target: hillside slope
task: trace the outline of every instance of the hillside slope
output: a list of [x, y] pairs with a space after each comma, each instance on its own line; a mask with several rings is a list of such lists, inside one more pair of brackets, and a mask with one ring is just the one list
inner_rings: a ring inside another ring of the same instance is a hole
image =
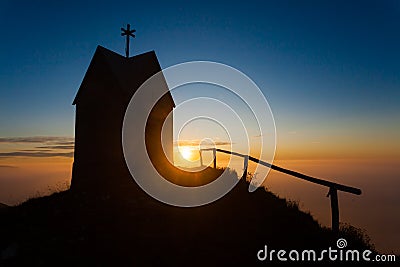
[[[114, 195], [98, 195], [76, 194], [70, 191], [56, 193], [50, 196], [30, 200], [1, 214], [0, 240], [1, 262], [6, 266], [55, 266], [211, 266], [222, 265], [247, 266], [267, 263], [257, 261], [257, 252], [266, 245], [272, 249], [326, 249], [330, 246], [335, 247], [337, 238], [330, 230], [322, 227], [310, 215], [299, 210], [297, 206], [261, 188], [250, 194], [247, 189], [248, 183], [241, 180], [235, 188], [221, 199], [211, 204], [195, 208], [179, 208], [166, 205], [155, 200], [138, 188], [126, 190], [121, 189]], [[361, 238], [346, 236], [350, 247], [364, 248], [368, 247]]]

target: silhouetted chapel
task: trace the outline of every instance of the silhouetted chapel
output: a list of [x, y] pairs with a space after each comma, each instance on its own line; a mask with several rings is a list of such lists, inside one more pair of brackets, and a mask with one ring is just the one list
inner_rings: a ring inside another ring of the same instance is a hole
[[[71, 189], [77, 191], [101, 191], [116, 187], [132, 186], [134, 182], [131, 178], [124, 159], [122, 145], [122, 125], [127, 106], [132, 96], [145, 81], [161, 70], [156, 54], [152, 51], [131, 57], [124, 57], [99, 45], [96, 50], [73, 102], [76, 107], [75, 126], [75, 147]], [[168, 117], [169, 122], [164, 125], [163, 138], [170, 141], [165, 151], [166, 155], [162, 152], [160, 130], [168, 115], [174, 109], [174, 102], [165, 82], [164, 88], [160, 88], [166, 93], [162, 99], [162, 104], [157, 103], [154, 109], [158, 115], [149, 117], [151, 128], [153, 132], [153, 155], [162, 155], [161, 162], [165, 162], [165, 156], [172, 159], [173, 147], [173, 131], [172, 116]]]

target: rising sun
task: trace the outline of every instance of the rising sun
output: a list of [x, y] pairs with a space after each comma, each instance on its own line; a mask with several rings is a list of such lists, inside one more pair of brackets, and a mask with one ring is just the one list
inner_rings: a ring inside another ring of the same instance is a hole
[[180, 153], [184, 159], [189, 160], [193, 159], [192, 158], [192, 150], [188, 147], [180, 147]]

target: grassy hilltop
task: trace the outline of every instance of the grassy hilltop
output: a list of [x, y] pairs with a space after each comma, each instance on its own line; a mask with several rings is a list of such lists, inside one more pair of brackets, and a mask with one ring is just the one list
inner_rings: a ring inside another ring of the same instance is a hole
[[[267, 245], [269, 249], [314, 249], [319, 250], [326, 249], [330, 246], [336, 248], [337, 236], [328, 229], [321, 226], [310, 214], [300, 211], [295, 203], [285, 200], [261, 188], [252, 193], [247, 190], [249, 184], [242, 179], [233, 190], [216, 202], [196, 208], [182, 208], [169, 206], [155, 200], [136, 186], [128, 189], [119, 189], [111, 194], [93, 194], [75, 193], [70, 190], [39, 198], [31, 199], [15, 207], [0, 209], [0, 266], [149, 266], [233, 266], [272, 265], [268, 262], [258, 262], [256, 254]], [[338, 235], [347, 239], [350, 248], [366, 249], [371, 247], [362, 234], [352, 227], [347, 227]], [[233, 179], [237, 179], [236, 172], [231, 172]]]

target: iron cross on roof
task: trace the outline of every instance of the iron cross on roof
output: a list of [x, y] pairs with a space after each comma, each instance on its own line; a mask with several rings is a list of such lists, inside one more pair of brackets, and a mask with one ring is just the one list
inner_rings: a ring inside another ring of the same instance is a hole
[[136, 38], [135, 37], [135, 35], [133, 33], [137, 31], [133, 29], [131, 31], [130, 26], [130, 24], [127, 24], [127, 29], [121, 28], [122, 34], [121, 32], [121, 36], [126, 36], [126, 46], [125, 50], [126, 54], [126, 58], [129, 58], [129, 41], [130, 37]]

